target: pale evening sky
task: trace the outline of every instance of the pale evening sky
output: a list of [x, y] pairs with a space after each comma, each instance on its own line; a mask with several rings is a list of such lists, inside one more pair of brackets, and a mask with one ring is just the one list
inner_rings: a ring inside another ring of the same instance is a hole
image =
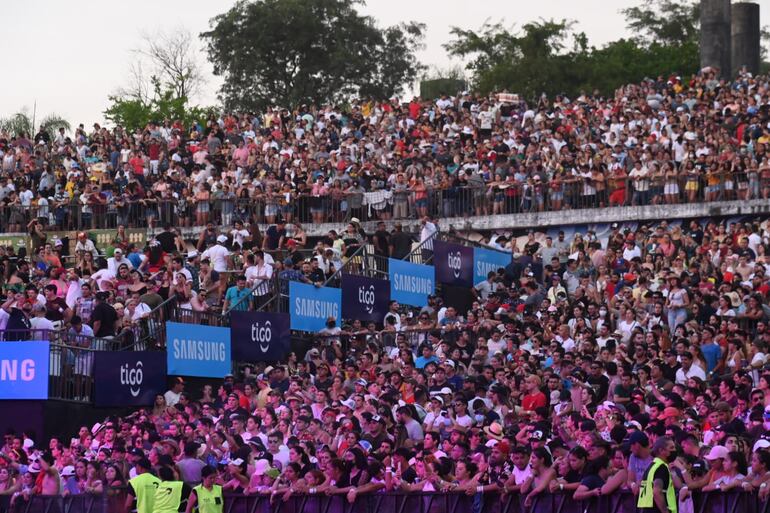
[[[38, 119], [52, 111], [63, 116], [72, 124], [102, 122], [109, 95], [122, 85], [133, 56], [131, 50], [141, 44], [141, 34], [181, 26], [196, 34], [207, 29], [210, 18], [227, 10], [234, 4], [234, 0], [135, 0], [129, 3], [110, 0], [77, 0], [73, 2], [55, 2], [51, 0], [28, 0], [4, 4], [3, 42], [0, 47], [11, 59], [6, 65], [0, 85], [0, 116], [7, 116], [25, 107], [31, 112], [36, 100]], [[628, 37], [621, 9], [639, 3], [643, 0], [540, 0], [536, 2], [503, 0], [370, 0], [360, 10], [374, 17], [382, 27], [411, 19], [427, 24], [425, 47], [418, 55], [423, 64], [446, 68], [459, 62], [450, 60], [441, 46], [450, 39], [450, 28], [455, 25], [467, 29], [477, 29], [487, 20], [496, 21], [503, 19], [506, 25], [520, 26], [527, 22], [539, 19], [572, 19], [577, 21], [576, 29], [586, 32], [590, 43], [598, 46], [621, 37]], [[220, 79], [214, 76], [201, 49], [200, 60], [204, 63], [208, 82], [196, 103], [206, 105], [214, 103]], [[763, 25], [770, 23], [770, 0], [760, 0]]]

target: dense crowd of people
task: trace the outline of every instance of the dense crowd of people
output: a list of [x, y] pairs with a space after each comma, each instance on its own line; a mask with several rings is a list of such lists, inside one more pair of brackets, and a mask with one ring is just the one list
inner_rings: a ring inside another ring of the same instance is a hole
[[740, 75], [734, 82], [717, 81], [709, 70], [691, 78], [671, 76], [624, 87], [609, 99], [584, 94], [571, 99], [564, 96], [527, 103], [510, 94], [484, 96], [467, 92], [433, 99], [354, 101], [348, 108], [304, 106], [291, 110], [275, 108], [263, 113], [222, 114], [187, 127], [175, 120], [161, 121], [131, 132], [119, 126], [111, 130], [96, 124], [89, 130], [80, 125], [72, 135], [40, 131], [33, 135], [0, 133], [0, 201], [4, 231], [23, 232], [32, 220], [63, 229], [163, 226], [201, 226], [209, 222], [230, 227], [235, 221], [273, 224], [278, 217], [299, 223], [340, 222], [350, 219], [400, 219], [429, 214], [445, 217], [602, 206], [770, 198], [770, 178], [767, 76]]
[[[464, 310], [435, 294], [421, 309], [393, 302], [381, 322], [331, 318], [305, 354], [291, 353], [285, 361], [244, 365], [237, 373], [190, 391], [181, 377], [151, 406], [87, 427], [68, 440], [9, 430], [0, 453], [0, 493], [21, 502], [34, 495], [102, 493], [128, 486], [129, 498], [115, 496], [114, 512], [128, 509], [135, 497], [139, 511], [187, 508], [211, 504], [224, 493], [266, 495], [275, 503], [297, 494], [339, 495], [354, 503], [358, 496], [383, 491], [456, 491], [475, 497], [477, 508], [485, 494], [518, 494], [528, 507], [546, 493], [568, 493], [578, 501], [623, 490], [639, 496], [639, 506], [665, 511], [692, 500], [692, 492], [739, 489], [767, 496], [770, 479], [770, 374], [767, 370], [770, 226], [765, 218], [744, 221], [667, 221], [611, 227], [605, 233], [492, 233], [480, 243], [511, 253], [512, 261], [473, 288], [473, 306]], [[120, 334], [141, 335], [142, 319], [169, 297], [190, 311], [211, 312], [259, 308], [272, 298], [274, 282], [324, 283], [365, 245], [378, 255], [401, 258], [437, 233], [426, 205], [432, 191], [467, 185], [476, 193], [462, 211], [497, 215], [510, 198], [541, 208], [577, 207], [576, 198], [598, 205], [680, 201], [694, 191], [693, 199], [768, 197], [768, 88], [764, 76], [719, 83], [706, 73], [688, 81], [673, 77], [626, 87], [612, 100], [560, 98], [531, 107], [516, 102], [498, 104], [473, 94], [408, 104], [361, 102], [345, 113], [330, 108], [267, 112], [264, 116], [226, 116], [190, 131], [168, 122], [132, 134], [97, 127], [90, 135], [79, 129], [74, 137], [3, 137], [2, 202], [42, 212], [29, 222], [32, 255], [0, 247], [4, 301], [0, 310], [0, 329], [94, 335], [77, 340], [105, 340]], [[107, 252], [100, 252], [85, 231], [67, 243], [48, 238], [47, 228], [58, 223], [56, 202], [40, 203], [51, 193], [89, 209], [96, 224], [113, 213], [122, 226]], [[314, 198], [336, 197], [347, 205], [339, 218], [323, 199], [308, 203], [314, 221], [350, 221], [311, 244], [297, 219], [298, 193]], [[164, 226], [144, 247], [128, 240], [121, 215], [137, 201], [150, 226], [157, 218]], [[257, 217], [240, 215], [235, 198], [271, 198]], [[192, 210], [152, 211], [160, 197], [190, 204]], [[197, 241], [185, 241], [175, 227], [187, 224], [206, 226]], [[420, 216], [420, 234], [405, 233], [396, 218]], [[359, 220], [371, 214], [382, 221], [368, 234]], [[582, 184], [576, 196], [561, 192], [570, 179]], [[680, 188], [666, 181], [669, 174], [687, 180]], [[630, 194], [612, 184], [631, 178]], [[440, 215], [460, 214], [454, 202]]]
[[[765, 373], [770, 335], [767, 329], [769, 284], [766, 272], [770, 227], [766, 220], [742, 223], [656, 223], [629, 229], [613, 224], [602, 241], [593, 232], [555, 237], [494, 235], [483, 243], [512, 251], [513, 261], [473, 289], [477, 301], [464, 313], [433, 295], [422, 309], [392, 303], [381, 324], [342, 319], [321, 332], [306, 355], [290, 354], [284, 363], [247, 365], [238, 374], [188, 392], [181, 377], [152, 406], [80, 431], [72, 440], [36, 440], [32, 433], [8, 432], [3, 450], [5, 466], [0, 472], [0, 492], [26, 498], [33, 493], [94, 493], [129, 483], [137, 476], [182, 483], [185, 498], [206, 478], [209, 489], [240, 494], [264, 494], [278, 502], [294, 494], [339, 494], [354, 502], [358, 495], [385, 490], [465, 492], [469, 495], [518, 492], [528, 506], [541, 494], [564, 492], [582, 500], [620, 490], [643, 494], [646, 470], [658, 459], [671, 465], [652, 469], [664, 491], [670, 482], [683, 503], [695, 490], [754, 490], [764, 499], [770, 477], [770, 373]], [[176, 276], [184, 274], [184, 261], [176, 258]], [[56, 291], [45, 287], [47, 302], [56, 301]], [[265, 265], [262, 251], [255, 251], [258, 265]], [[315, 269], [319, 259], [301, 265]]]

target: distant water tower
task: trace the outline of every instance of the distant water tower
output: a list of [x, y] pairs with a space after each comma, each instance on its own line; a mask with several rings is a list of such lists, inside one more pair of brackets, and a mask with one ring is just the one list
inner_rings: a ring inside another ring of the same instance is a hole
[[719, 68], [719, 77], [729, 78], [732, 72], [731, 61], [731, 0], [701, 0], [700, 5], [700, 68], [711, 67]]
[[760, 62], [760, 7], [758, 3], [740, 2], [732, 5], [731, 16], [731, 31], [732, 35], [731, 46], [731, 58], [733, 77], [744, 66], [754, 75], [759, 74]]

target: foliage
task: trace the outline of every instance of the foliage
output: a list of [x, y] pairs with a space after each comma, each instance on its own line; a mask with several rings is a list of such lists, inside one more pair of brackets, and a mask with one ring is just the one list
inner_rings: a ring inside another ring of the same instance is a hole
[[0, 118], [0, 131], [6, 131], [14, 136], [23, 133], [32, 136], [36, 128], [44, 130], [53, 138], [60, 127], [64, 127], [67, 132], [71, 129], [70, 123], [60, 115], [53, 113], [48, 114], [40, 120], [38, 127], [33, 127], [33, 120], [29, 113], [25, 108], [7, 118]]
[[642, 6], [634, 6], [621, 11], [625, 16], [629, 30], [636, 34], [635, 40], [644, 46], [649, 46], [655, 43], [665, 46], [676, 46], [699, 40], [699, 22], [700, 12], [699, 3], [688, 0], [645, 0]]
[[629, 27], [637, 35], [633, 38], [614, 41], [600, 48], [589, 46], [585, 33], [573, 31], [573, 23], [566, 20], [542, 20], [526, 24], [518, 31], [506, 28], [500, 23], [487, 23], [478, 31], [452, 28], [453, 38], [445, 47], [451, 55], [466, 59], [475, 87], [484, 94], [497, 90], [507, 90], [521, 94], [531, 100], [542, 93], [576, 95], [584, 91], [595, 91], [608, 96], [621, 85], [672, 73], [686, 75], [696, 72], [699, 64], [698, 43], [698, 9], [693, 3], [668, 0], [648, 0], [643, 6], [624, 10]]
[[47, 132], [49, 136], [53, 139], [58, 132], [59, 128], [64, 128], [66, 133], [72, 129], [70, 123], [62, 117], [52, 112], [41, 119], [38, 129]]
[[148, 123], [153, 122], [159, 123], [165, 120], [181, 120], [185, 125], [204, 120], [207, 112], [201, 108], [188, 105], [187, 97], [177, 97], [177, 91], [168, 85], [164, 86], [158, 77], [151, 78], [153, 94], [147, 99], [136, 96], [126, 96], [118, 94], [109, 96], [110, 105], [104, 113], [107, 119], [129, 130], [143, 129]]
[[240, 0], [233, 8], [211, 20], [211, 30], [202, 34], [215, 73], [225, 78], [220, 94], [228, 109], [254, 109], [270, 105], [291, 107], [307, 102], [342, 102], [354, 95], [389, 97], [400, 93], [404, 84], [414, 79], [422, 69], [413, 52], [421, 46], [425, 26], [417, 23], [407, 23], [383, 29], [378, 28], [370, 17], [360, 15], [355, 8], [359, 0]]

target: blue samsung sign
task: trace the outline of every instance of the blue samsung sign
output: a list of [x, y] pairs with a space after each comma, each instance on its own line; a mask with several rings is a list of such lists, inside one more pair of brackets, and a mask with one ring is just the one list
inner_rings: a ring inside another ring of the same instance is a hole
[[45, 341], [26, 341], [22, 342], [0, 342], [0, 399], [48, 399], [49, 370], [49, 343]]
[[427, 305], [427, 296], [435, 293], [435, 269], [431, 266], [416, 264], [406, 261], [393, 259], [389, 259], [390, 299], [412, 306], [421, 307]]
[[487, 276], [490, 271], [496, 271], [500, 268], [505, 268], [511, 263], [512, 259], [511, 253], [498, 251], [489, 249], [484, 249], [476, 247], [474, 250], [474, 286], [486, 280]]
[[341, 323], [340, 319], [342, 308], [342, 289], [315, 286], [292, 281], [289, 285], [290, 297], [290, 329], [302, 331], [318, 331], [324, 328], [328, 317], [335, 317], [338, 327]]
[[166, 326], [167, 340], [167, 375], [222, 378], [231, 371], [231, 337], [229, 328], [215, 327], [202, 325], [167, 322]]

